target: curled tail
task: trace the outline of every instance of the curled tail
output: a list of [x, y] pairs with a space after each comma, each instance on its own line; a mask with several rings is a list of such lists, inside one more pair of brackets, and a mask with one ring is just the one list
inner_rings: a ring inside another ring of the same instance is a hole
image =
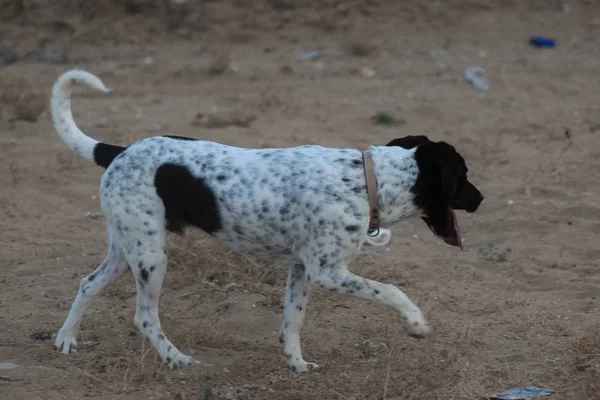
[[75, 151], [85, 158], [105, 168], [107, 168], [116, 157], [126, 149], [124, 147], [107, 144], [98, 141], [84, 134], [78, 127], [74, 121], [71, 109], [71, 95], [73, 87], [78, 84], [84, 84], [101, 91], [110, 93], [110, 89], [106, 88], [100, 79], [92, 74], [82, 70], [70, 70], [61, 75], [55, 84], [53, 88], [50, 104], [50, 108], [53, 121], [56, 130], [63, 141], [69, 148]]

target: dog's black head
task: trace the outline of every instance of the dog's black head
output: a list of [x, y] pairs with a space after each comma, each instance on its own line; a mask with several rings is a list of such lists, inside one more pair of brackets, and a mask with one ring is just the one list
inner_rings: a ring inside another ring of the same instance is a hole
[[398, 146], [408, 149], [416, 147], [415, 157], [419, 171], [416, 182], [412, 190], [415, 195], [415, 203], [423, 212], [422, 218], [433, 232], [447, 243], [462, 248], [459, 226], [453, 210], [464, 210], [470, 213], [475, 212], [484, 198], [480, 191], [467, 179], [468, 168], [462, 156], [450, 145], [444, 142], [432, 142], [425, 136], [409, 136], [391, 141], [387, 146]]

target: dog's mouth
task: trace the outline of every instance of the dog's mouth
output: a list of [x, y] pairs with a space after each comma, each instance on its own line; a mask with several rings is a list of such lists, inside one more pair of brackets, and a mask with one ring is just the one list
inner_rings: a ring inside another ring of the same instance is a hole
[[457, 217], [453, 209], [449, 206], [447, 216], [449, 220], [447, 225], [449, 228], [447, 232], [441, 235], [434, 227], [429, 217], [425, 216], [421, 217], [427, 224], [428, 226], [434, 234], [444, 240], [447, 244], [458, 247], [462, 250], [464, 250], [459, 226]]

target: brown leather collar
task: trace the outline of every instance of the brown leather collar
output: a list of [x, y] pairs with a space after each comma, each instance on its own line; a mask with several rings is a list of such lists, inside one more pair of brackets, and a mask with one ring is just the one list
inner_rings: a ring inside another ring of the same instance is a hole
[[380, 231], [379, 208], [379, 198], [377, 188], [377, 182], [374, 170], [374, 165], [372, 157], [368, 151], [363, 151], [363, 160], [365, 177], [368, 197], [369, 205], [369, 213], [370, 219], [367, 234], [371, 237], [377, 236]]

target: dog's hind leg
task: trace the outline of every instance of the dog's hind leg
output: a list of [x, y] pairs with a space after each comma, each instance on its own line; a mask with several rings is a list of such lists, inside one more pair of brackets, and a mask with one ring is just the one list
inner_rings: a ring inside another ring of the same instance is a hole
[[305, 267], [301, 264], [290, 266], [287, 281], [284, 305], [284, 315], [279, 337], [280, 342], [284, 343], [284, 353], [288, 367], [294, 372], [302, 372], [317, 368], [317, 364], [306, 362], [302, 355], [299, 335], [303, 322], [311, 288], [306, 278]]
[[200, 362], [180, 352], [170, 341], [162, 331], [159, 316], [158, 304], [162, 286], [167, 267], [166, 242], [166, 230], [159, 224], [153, 223], [142, 227], [132, 224], [127, 227], [128, 232], [121, 232], [121, 238], [125, 256], [131, 266], [137, 289], [137, 305], [134, 319], [134, 323], [144, 337], [148, 339], [158, 352], [169, 369], [176, 369]]
[[110, 243], [107, 257], [98, 268], [81, 280], [79, 290], [66, 319], [62, 327], [58, 332], [55, 343], [56, 348], [66, 354], [72, 353], [77, 350], [76, 338], [83, 315], [95, 296], [104, 288], [113, 281], [122, 276], [127, 269], [128, 265], [126, 260], [113, 235], [109, 231], [109, 239]]

